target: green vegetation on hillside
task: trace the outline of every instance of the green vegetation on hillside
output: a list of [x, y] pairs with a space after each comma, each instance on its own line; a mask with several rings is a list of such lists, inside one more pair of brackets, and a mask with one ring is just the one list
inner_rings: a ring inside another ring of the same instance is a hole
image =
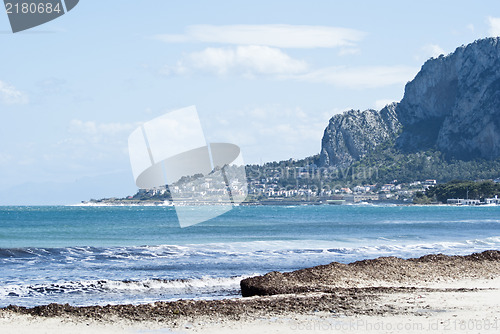
[[399, 182], [408, 183], [416, 180], [435, 179], [440, 183], [459, 179], [466, 180], [494, 179], [500, 176], [500, 158], [493, 160], [473, 160], [469, 161], [457, 160], [447, 160], [441, 152], [436, 150], [430, 150], [413, 153], [402, 153], [396, 149], [392, 143], [381, 145], [361, 159], [353, 163], [352, 167], [357, 168], [376, 168], [378, 172], [371, 181], [381, 183], [385, 183], [395, 179]]
[[488, 181], [481, 181], [477, 182], [469, 181], [453, 181], [443, 184], [441, 184], [431, 187], [426, 191], [425, 196], [430, 199], [434, 199], [440, 202], [446, 203], [447, 199], [458, 198], [480, 199], [481, 200], [488, 198], [494, 197], [495, 195], [500, 196], [500, 183], [495, 183], [492, 181], [486, 180]]
[[[341, 167], [319, 167], [319, 155], [299, 160], [290, 159], [285, 161], [267, 163], [263, 165], [247, 165], [247, 174], [249, 183], [273, 184], [282, 189], [297, 189], [301, 188], [320, 189], [338, 189], [345, 187], [370, 184], [379, 186], [393, 182], [410, 184], [416, 181], [423, 181], [429, 179], [435, 179], [439, 184], [455, 180], [480, 180], [495, 179], [500, 177], [500, 158], [493, 160], [447, 160], [443, 153], [437, 150], [429, 150], [412, 153], [403, 153], [396, 148], [392, 142], [388, 142], [379, 146], [349, 166]], [[432, 200], [423, 194], [417, 194], [416, 202], [424, 205]]]

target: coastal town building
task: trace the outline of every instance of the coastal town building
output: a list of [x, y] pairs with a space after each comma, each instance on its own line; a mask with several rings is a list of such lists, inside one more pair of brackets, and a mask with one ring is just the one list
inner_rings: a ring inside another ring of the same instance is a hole
[[454, 205], [478, 205], [481, 203], [480, 200], [474, 199], [448, 199], [447, 202], [447, 204]]
[[486, 198], [485, 200], [485, 204], [492, 205], [490, 204], [500, 205], [500, 197], [499, 199], [497, 195], [496, 194], [494, 198]]

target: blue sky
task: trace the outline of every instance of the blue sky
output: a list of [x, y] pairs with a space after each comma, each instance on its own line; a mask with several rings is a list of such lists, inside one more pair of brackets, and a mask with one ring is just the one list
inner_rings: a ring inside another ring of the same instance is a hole
[[305, 157], [319, 152], [322, 133], [330, 117], [347, 109], [381, 108], [386, 103], [400, 100], [404, 92], [404, 84], [413, 78], [425, 60], [480, 38], [500, 35], [500, 3], [496, 1], [424, 1], [414, 2], [392, 1], [187, 1], [81, 1], [72, 11], [53, 21], [25, 32], [12, 35], [6, 13], [0, 15], [0, 37], [2, 44], [0, 65], [0, 204], [65, 204], [106, 196], [122, 196], [136, 192], [127, 152], [127, 136], [140, 124], [174, 109], [196, 104], [208, 142], [230, 142], [240, 145], [245, 161], [251, 163]]

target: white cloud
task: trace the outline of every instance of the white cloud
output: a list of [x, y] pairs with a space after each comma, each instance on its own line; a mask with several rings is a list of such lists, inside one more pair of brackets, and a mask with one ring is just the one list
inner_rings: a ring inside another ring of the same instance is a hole
[[253, 76], [259, 74], [267, 75], [290, 74], [294, 74], [304, 72], [308, 67], [307, 63], [301, 60], [293, 59], [285, 53], [278, 49], [265, 46], [237, 46], [239, 47], [219, 48], [207, 48], [199, 52], [195, 52], [190, 54], [184, 59], [178, 62], [176, 66], [172, 68], [164, 68], [163, 74], [183, 74], [187, 73], [192, 69], [210, 72], [220, 75], [225, 75], [231, 73], [235, 73], [242, 74], [246, 76]]
[[383, 108], [387, 105], [398, 101], [398, 99], [379, 99], [381, 100], [376, 100], [374, 104], [374, 108], [377, 110], [379, 110]]
[[84, 121], [76, 119], [70, 121], [68, 131], [71, 133], [91, 135], [96, 135], [109, 136], [128, 131], [132, 131], [132, 130], [139, 125], [135, 123], [97, 123], [93, 121]]
[[435, 44], [427, 44], [429, 45], [425, 45], [422, 49], [426, 54], [427, 57], [437, 57], [441, 55], [441, 54], [445, 54], [445, 51], [439, 45]]
[[285, 48], [329, 48], [347, 46], [353, 46], [357, 42], [363, 39], [366, 34], [357, 30], [344, 28], [325, 26], [296, 25], [276, 24], [270, 24], [268, 25], [228, 25], [224, 26], [204, 25], [196, 25], [188, 26], [184, 34], [167, 34], [157, 35], [153, 38], [169, 43], [192, 42], [217, 43], [243, 45], [261, 45]]
[[234, 74], [243, 76], [247, 78], [253, 78], [258, 75], [263, 75], [276, 80], [290, 80], [330, 84], [340, 87], [349, 88], [372, 88], [404, 83], [412, 79], [417, 72], [417, 68], [402, 66], [340, 67], [330, 67], [313, 70], [305, 61], [295, 59], [278, 49], [265, 46], [237, 46], [239, 47], [215, 48], [207, 48], [202, 51], [189, 54], [172, 67], [164, 67], [160, 73], [167, 75], [184, 75], [198, 71], [212, 73], [220, 76]]
[[358, 48], [354, 48], [350, 47], [352, 48], [341, 48], [341, 49], [338, 54], [340, 55], [338, 56], [344, 56], [355, 55], [360, 54], [361, 50]]
[[359, 67], [329, 67], [313, 71], [305, 74], [293, 76], [292, 78], [301, 81], [331, 84], [339, 87], [359, 89], [368, 88], [373, 88], [405, 83], [413, 79], [419, 69], [411, 67], [399, 66], [381, 66]]
[[489, 30], [488, 32], [490, 36], [497, 37], [495, 36], [500, 36], [500, 18], [492, 17], [488, 17], [487, 20], [488, 20]]
[[465, 27], [472, 32], [474, 32], [475, 28], [476, 27], [472, 24], [469, 24]]
[[446, 51], [438, 45], [436, 44], [427, 44], [420, 48], [419, 53], [415, 55], [414, 59], [420, 62], [424, 62], [430, 58], [436, 58], [443, 54], [446, 54]]
[[8, 84], [2, 81], [0, 81], [0, 101], [5, 104], [23, 104], [28, 102], [28, 99], [26, 95], [22, 92], [16, 89], [15, 87]]
[[[315, 154], [320, 151], [321, 138], [331, 116], [331, 112], [306, 111], [299, 107], [287, 107], [279, 105], [265, 105], [228, 111], [221, 113], [206, 120], [205, 133], [209, 142], [229, 142], [238, 144], [241, 148], [246, 163], [256, 163], [260, 161], [268, 161], [292, 158], [301, 158]], [[232, 131], [227, 131], [228, 126]]]
[[62, 148], [68, 150], [73, 157], [83, 158], [86, 156], [90, 159], [108, 159], [113, 156], [118, 152], [122, 155], [127, 153], [127, 141], [129, 134], [141, 123], [100, 123], [92, 121], [84, 121], [76, 119], [70, 121], [67, 130], [68, 136], [57, 144]]

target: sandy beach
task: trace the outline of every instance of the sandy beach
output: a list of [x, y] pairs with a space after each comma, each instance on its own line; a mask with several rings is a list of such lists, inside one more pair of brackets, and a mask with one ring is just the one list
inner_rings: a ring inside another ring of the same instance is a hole
[[499, 333], [500, 327], [500, 251], [489, 251], [465, 256], [428, 255], [417, 259], [382, 258], [360, 261], [349, 264], [333, 263], [288, 273], [273, 272], [265, 275], [247, 279], [242, 282], [242, 292], [251, 297], [208, 301], [181, 300], [174, 302], [160, 302], [142, 305], [125, 305], [78, 307], [55, 304], [30, 308], [11, 306], [0, 310], [0, 329], [2, 333], [214, 333], [291, 333], [295, 332], [312, 333], [328, 332], [347, 333]]

